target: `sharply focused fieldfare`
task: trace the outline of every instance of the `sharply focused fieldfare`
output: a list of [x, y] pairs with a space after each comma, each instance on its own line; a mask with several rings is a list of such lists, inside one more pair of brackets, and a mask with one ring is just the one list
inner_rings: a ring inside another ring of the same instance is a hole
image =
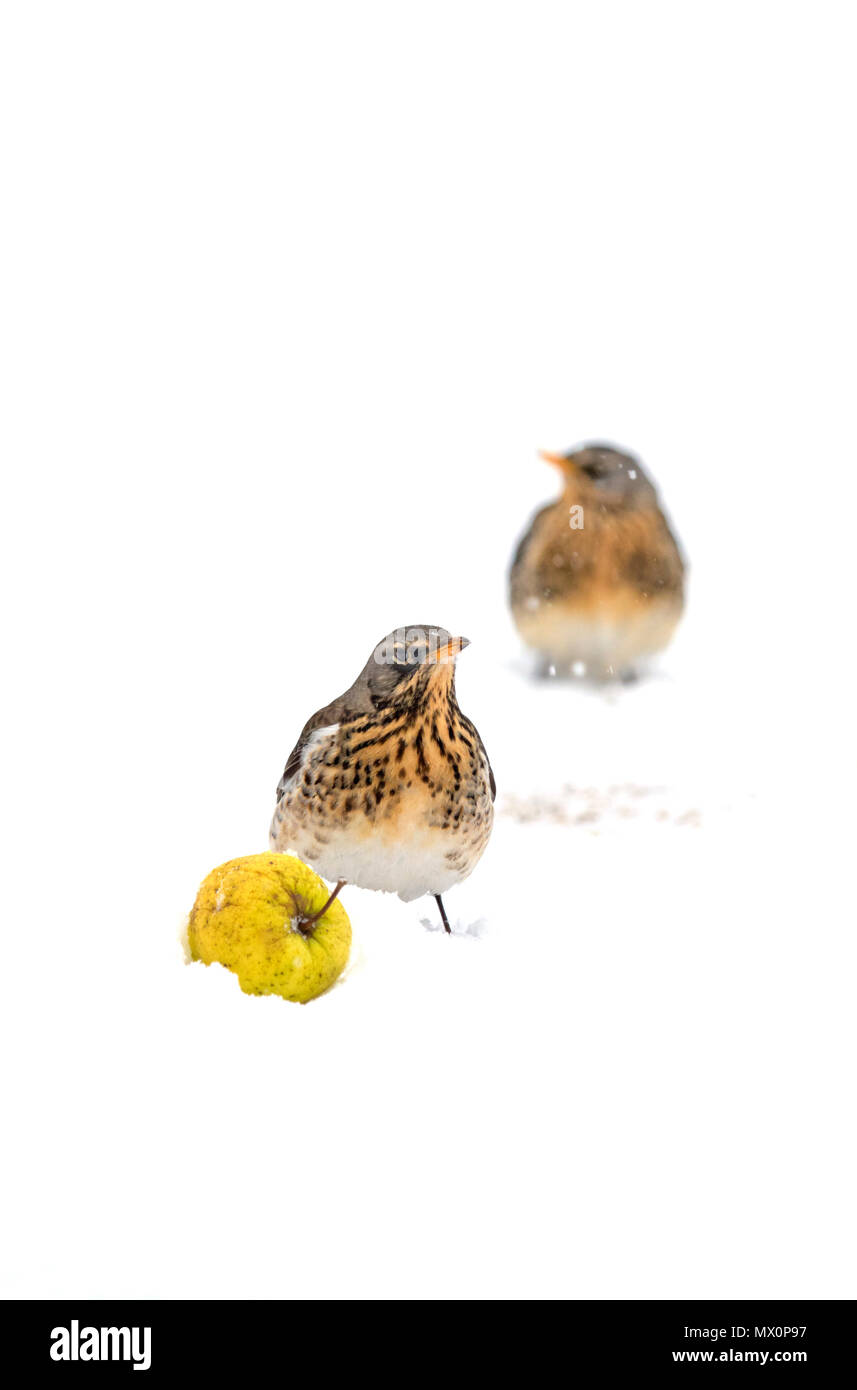
[[274, 850], [291, 850], [335, 886], [331, 901], [346, 882], [365, 888], [396, 893], [407, 902], [429, 893], [436, 898], [446, 932], [450, 930], [441, 894], [468, 876], [483, 853], [492, 829], [495, 784], [487, 753], [474, 724], [460, 711], [455, 694], [455, 659], [468, 642], [432, 624], [394, 630], [376, 646], [359, 676], [344, 694], [311, 716], [288, 760], [279, 784], [270, 837]]

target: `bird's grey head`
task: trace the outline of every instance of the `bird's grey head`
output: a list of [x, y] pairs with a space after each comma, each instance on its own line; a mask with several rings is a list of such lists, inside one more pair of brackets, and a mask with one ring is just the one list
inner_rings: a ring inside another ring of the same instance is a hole
[[384, 637], [375, 647], [360, 677], [367, 685], [374, 704], [381, 704], [392, 698], [399, 689], [411, 682], [422, 683], [442, 674], [451, 675], [456, 657], [469, 643], [467, 638], [454, 636], [446, 629], [433, 624], [417, 624], [395, 629]]
[[598, 499], [606, 502], [636, 506], [646, 506], [655, 504], [657, 497], [655, 489], [638, 458], [606, 444], [591, 443], [561, 455], [543, 451], [541, 456], [561, 469], [568, 485], [578, 484], [594, 491]]

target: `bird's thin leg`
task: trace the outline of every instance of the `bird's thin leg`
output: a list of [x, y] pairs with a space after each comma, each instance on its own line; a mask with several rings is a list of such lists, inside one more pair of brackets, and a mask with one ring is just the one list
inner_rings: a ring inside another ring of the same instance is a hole
[[320, 910], [310, 917], [302, 919], [300, 924], [302, 929], [314, 925], [328, 910], [337, 897], [341, 890], [346, 885], [346, 880], [340, 880], [324, 905]]
[[451, 929], [448, 921], [446, 912], [443, 904], [441, 894], [434, 895], [440, 912], [445, 932], [451, 934]]

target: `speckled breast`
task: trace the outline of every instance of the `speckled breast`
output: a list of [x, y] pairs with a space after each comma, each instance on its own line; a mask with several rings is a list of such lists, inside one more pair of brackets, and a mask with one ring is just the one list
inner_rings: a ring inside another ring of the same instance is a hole
[[407, 901], [427, 893], [441, 893], [471, 872], [486, 846], [494, 820], [488, 763], [475, 730], [451, 699], [431, 698], [417, 717], [358, 718], [318, 732], [308, 744], [302, 764], [281, 797], [271, 827], [271, 845], [278, 850], [292, 849], [328, 879], [343, 879], [363, 887], [396, 892]]

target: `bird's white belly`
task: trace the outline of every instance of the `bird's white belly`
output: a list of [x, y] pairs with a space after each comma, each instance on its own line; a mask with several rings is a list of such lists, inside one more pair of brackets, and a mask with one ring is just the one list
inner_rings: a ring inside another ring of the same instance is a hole
[[[377, 832], [358, 837], [348, 830], [326, 827], [322, 844], [317, 835], [301, 826], [294, 826], [288, 847], [325, 879], [332, 882], [342, 880], [365, 889], [397, 893], [402, 900], [408, 902], [427, 894], [441, 894], [469, 875], [481, 853], [481, 848], [463, 865], [449, 863], [448, 854], [452, 847], [449, 835], [440, 829], [429, 828], [420, 836], [409, 833], [407, 843]], [[281, 838], [274, 848], [286, 849]]]
[[531, 613], [516, 616], [519, 629], [525, 640], [548, 660], [562, 667], [579, 661], [592, 674], [619, 673], [665, 647], [670, 641], [681, 614], [681, 606], [671, 599], [638, 611], [619, 614], [609, 611], [576, 613], [560, 605], [546, 603]]

